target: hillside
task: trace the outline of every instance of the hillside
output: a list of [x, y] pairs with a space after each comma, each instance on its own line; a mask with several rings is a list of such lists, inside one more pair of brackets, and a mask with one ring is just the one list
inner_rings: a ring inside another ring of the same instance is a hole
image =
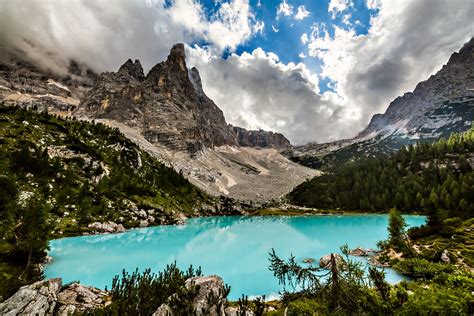
[[365, 158], [389, 153], [406, 145], [414, 144], [420, 141], [433, 141], [442, 137], [447, 138], [453, 132], [462, 132], [468, 130], [474, 120], [474, 37], [462, 47], [459, 52], [453, 53], [445, 66], [425, 81], [419, 83], [413, 92], [408, 92], [392, 101], [383, 114], [377, 114], [373, 116], [368, 126], [354, 138], [323, 144], [309, 144], [295, 147], [285, 152], [286, 157], [303, 165], [318, 169], [324, 169]]
[[394, 207], [406, 212], [447, 210], [451, 217], [455, 216], [469, 218], [474, 216], [474, 127], [462, 134], [454, 133], [447, 140], [442, 139], [434, 143], [422, 142], [415, 146], [411, 145], [392, 154], [345, 165], [335, 169], [302, 184], [288, 195], [290, 201], [298, 205], [322, 208], [340, 208], [345, 210], [384, 211]]
[[157, 64], [145, 75], [139, 60], [128, 60], [115, 72], [107, 72], [97, 75], [85, 66], [72, 61], [67, 74], [57, 74], [14, 58], [0, 60], [0, 100], [6, 104], [44, 111], [62, 116], [101, 122], [112, 128], [119, 128], [122, 133], [155, 158], [180, 173], [194, 185], [211, 195], [254, 202], [263, 202], [279, 198], [300, 183], [315, 175], [316, 171], [293, 162], [280, 154], [280, 150], [290, 148], [292, 144], [281, 134], [261, 130], [251, 131], [228, 124], [221, 110], [204, 92], [197, 68], [187, 69], [183, 44], [175, 44], [167, 59]]
[[185, 217], [210, 214], [221, 214], [221, 208], [226, 215], [232, 212], [232, 205], [222, 200], [208, 196], [171, 168], [162, 164], [119, 132], [102, 124], [89, 123], [72, 119], [65, 120], [45, 113], [38, 113], [16, 107], [8, 107], [1, 105], [0, 110], [0, 222], [0, 293], [4, 288], [11, 292], [20, 285], [35, 279], [39, 276], [34, 269], [25, 273], [23, 267], [39, 263], [44, 259], [44, 252], [49, 238], [107, 231], [119, 231], [125, 228], [175, 223]]

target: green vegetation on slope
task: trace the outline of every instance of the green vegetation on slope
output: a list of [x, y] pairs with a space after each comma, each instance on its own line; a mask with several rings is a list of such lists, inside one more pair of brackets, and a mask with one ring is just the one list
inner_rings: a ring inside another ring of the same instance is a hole
[[88, 224], [95, 221], [112, 221], [121, 223], [126, 227], [139, 226], [139, 220], [133, 210], [152, 210], [157, 219], [171, 219], [177, 212], [190, 215], [203, 213], [202, 209], [214, 209], [214, 201], [193, 186], [181, 175], [160, 163], [121, 134], [118, 129], [113, 129], [104, 125], [60, 118], [44, 113], [37, 113], [14, 107], [0, 106], [0, 277], [0, 298], [12, 293], [21, 285], [40, 278], [39, 271], [33, 266], [44, 258], [48, 239], [60, 236], [75, 235], [89, 231]]
[[474, 128], [462, 134], [452, 134], [447, 141], [443, 139], [434, 143], [421, 143], [416, 146], [410, 145], [389, 156], [380, 157], [342, 166], [302, 184], [288, 195], [290, 201], [296, 205], [332, 209], [340, 208], [346, 210], [385, 211], [393, 207], [405, 212], [421, 211], [436, 212], [443, 210], [449, 210], [449, 216], [468, 218], [474, 216], [474, 172], [471, 166], [474, 156]]

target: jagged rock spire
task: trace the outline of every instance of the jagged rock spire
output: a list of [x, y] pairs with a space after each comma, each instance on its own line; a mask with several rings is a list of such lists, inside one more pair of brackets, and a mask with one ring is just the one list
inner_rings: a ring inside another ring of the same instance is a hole
[[117, 75], [125, 77], [128, 77], [141, 81], [145, 78], [143, 69], [141, 64], [139, 60], [138, 59], [134, 62], [130, 59], [128, 59], [120, 68], [117, 73]]

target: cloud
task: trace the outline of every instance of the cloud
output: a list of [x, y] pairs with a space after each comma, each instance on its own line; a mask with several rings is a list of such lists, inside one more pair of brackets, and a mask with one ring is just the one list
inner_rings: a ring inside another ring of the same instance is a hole
[[310, 12], [306, 10], [305, 6], [304, 5], [300, 5], [297, 9], [297, 14], [296, 12], [295, 19], [298, 20], [302, 20], [309, 16], [310, 14]]
[[366, 0], [366, 4], [368, 9], [375, 10], [379, 8], [380, 8], [381, 4], [381, 1], [379, 0]]
[[273, 32], [278, 33], [279, 31], [278, 27], [277, 29], [273, 24], [272, 27]]
[[[298, 52], [304, 51], [305, 62], [315, 57], [322, 70], [317, 73], [302, 63], [281, 62], [276, 54], [257, 49], [239, 54], [233, 53], [256, 34], [264, 33], [264, 21], [258, 21], [247, 0], [216, 1], [218, 7], [210, 13], [196, 0], [150, 0], [144, 1], [115, 0], [112, 6], [108, 0], [85, 1], [79, 0], [22, 0], [20, 6], [16, 0], [0, 0], [0, 49], [19, 54], [44, 67], [63, 71], [71, 58], [84, 63], [97, 71], [114, 70], [128, 58], [140, 58], [146, 70], [165, 58], [175, 42], [204, 43], [187, 48], [188, 66], [197, 66], [200, 70], [205, 91], [223, 110], [228, 122], [248, 128], [263, 128], [285, 133], [292, 142], [316, 141], [320, 142], [353, 136], [364, 127], [374, 113], [383, 112], [390, 101], [407, 91], [412, 91], [416, 84], [438, 70], [454, 51], [458, 50], [472, 35], [473, 6], [469, 0], [427, 0], [411, 1], [365, 0], [372, 16], [367, 34], [357, 34], [351, 25], [315, 23], [299, 37], [304, 49], [297, 45]], [[351, 12], [352, 1], [331, 0], [328, 10], [333, 17], [343, 20]], [[284, 0], [278, 7], [279, 16], [294, 16], [293, 7]], [[319, 82], [322, 78], [332, 90], [319, 92]], [[301, 30], [296, 22], [294, 35], [297, 40]], [[221, 58], [223, 51], [231, 51], [227, 59]], [[273, 32], [278, 32], [277, 26], [272, 25]]]
[[304, 45], [308, 43], [309, 39], [308, 40], [308, 35], [307, 33], [303, 33], [300, 38], [302, 44]]
[[276, 11], [277, 17], [277, 19], [281, 17], [282, 16], [291, 16], [293, 13], [293, 6], [289, 4], [288, 4], [286, 0], [283, 0], [279, 5], [277, 8], [277, 13]]
[[263, 33], [264, 29], [265, 25], [266, 24], [262, 21], [257, 21], [254, 26], [254, 33], [264, 34]]
[[165, 6], [165, 1], [159, 0], [135, 1], [115, 0], [111, 6], [110, 1], [102, 0], [92, 1], [70, 0], [66, 1], [50, 0], [22, 0], [20, 4], [13, 0], [0, 1], [0, 42], [3, 49], [17, 54], [22, 53], [24, 57], [44, 67], [63, 72], [71, 58], [86, 64], [97, 71], [112, 70], [129, 58], [139, 58], [143, 63], [146, 70], [167, 56], [170, 47], [177, 42], [208, 41], [216, 51], [233, 50], [239, 45], [251, 38], [254, 33], [263, 31], [263, 22], [256, 21], [255, 17], [247, 0], [232, 0], [220, 3], [216, 12], [209, 15], [197, 0], [174, 0], [169, 6]]
[[[335, 19], [336, 16], [344, 11], [350, 7], [353, 7], [353, 2], [350, 0], [331, 0], [328, 6], [328, 12], [331, 13], [331, 19]], [[372, 0], [367, 0], [370, 1], [374, 1]]]
[[302, 63], [282, 63], [276, 54], [265, 52], [261, 48], [255, 49], [252, 53], [232, 54], [226, 59], [216, 56], [209, 50], [195, 46], [187, 49], [188, 66], [196, 66], [200, 71], [205, 93], [215, 101], [223, 110], [228, 121], [232, 124], [252, 129], [264, 129], [282, 132], [294, 143], [300, 144], [312, 140], [325, 140], [345, 134], [338, 132], [336, 127], [345, 124], [350, 129], [351, 123], [347, 121], [343, 122], [337, 102], [338, 96], [334, 94], [320, 95], [319, 91], [317, 74], [313, 73]]
[[313, 25], [308, 44], [309, 55], [320, 59], [322, 63], [321, 77], [334, 81], [335, 92], [342, 101], [339, 105], [343, 110], [340, 114], [347, 117], [352, 110], [358, 118], [357, 129], [361, 130], [375, 113], [384, 111], [391, 100], [408, 91], [412, 91], [418, 82], [425, 80], [445, 63], [453, 52], [458, 50], [472, 35], [472, 19], [474, 7], [466, 0], [454, 0], [449, 2], [438, 0], [396, 2], [389, 0], [380, 0], [377, 5], [379, 10], [378, 14], [372, 17], [367, 35], [359, 35], [351, 28], [345, 29], [336, 25], [332, 27], [335, 34], [331, 37], [327, 25], [317, 24]]

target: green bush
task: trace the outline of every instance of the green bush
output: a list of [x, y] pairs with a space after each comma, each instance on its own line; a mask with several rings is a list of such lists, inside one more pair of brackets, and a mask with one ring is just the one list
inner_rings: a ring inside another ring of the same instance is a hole
[[429, 261], [425, 259], [417, 258], [412, 258], [410, 259], [406, 259], [402, 261], [397, 262], [393, 267], [397, 271], [405, 275], [415, 279], [422, 279], [429, 280], [433, 278], [437, 275], [443, 273], [451, 273], [455, 270], [452, 265], [441, 263], [434, 263]]
[[303, 299], [291, 302], [288, 305], [288, 311], [287, 316], [311, 316], [315, 315], [328, 314], [328, 308], [326, 305], [319, 301], [312, 299], [305, 298]]
[[181, 271], [174, 263], [167, 266], [163, 271], [156, 274], [152, 273], [150, 268], [141, 273], [137, 269], [131, 274], [123, 270], [121, 277], [117, 276], [114, 277], [110, 291], [112, 299], [112, 304], [105, 309], [105, 314], [114, 315], [150, 315], [173, 294], [178, 293], [183, 293], [184, 289], [185, 281], [189, 278], [202, 275], [201, 269], [194, 270], [192, 266], [186, 271]]

